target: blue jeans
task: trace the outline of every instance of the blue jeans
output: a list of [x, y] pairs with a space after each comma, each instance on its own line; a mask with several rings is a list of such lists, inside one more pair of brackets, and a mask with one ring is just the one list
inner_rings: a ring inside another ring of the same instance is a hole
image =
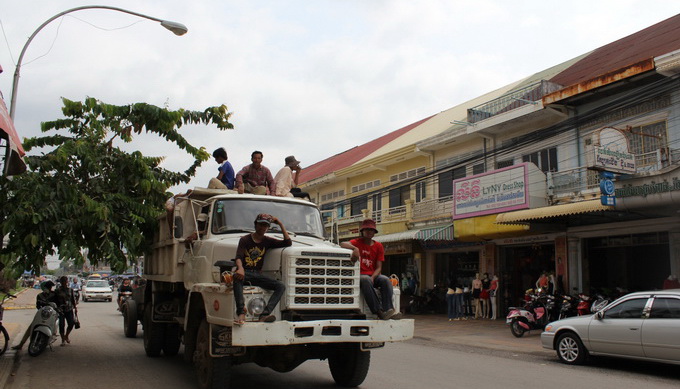
[[453, 294], [446, 294], [447, 307], [448, 317], [449, 319], [453, 319], [458, 317], [458, 314], [457, 301], [455, 297], [457, 295]]
[[[388, 277], [384, 275], [378, 275], [372, 283], [370, 275], [360, 275], [360, 288], [367, 305], [373, 314], [376, 314], [379, 310], [386, 311], [393, 308], [392, 298], [393, 294], [393, 287]], [[381, 300], [380, 302], [374, 288], [380, 289], [381, 293]]]
[[454, 294], [454, 299], [456, 304], [457, 314], [456, 318], [457, 317], [459, 318], [464, 316], [464, 298], [462, 293], [457, 293], [459, 294]]
[[234, 279], [234, 284], [233, 288], [236, 306], [236, 312], [239, 314], [243, 313], [244, 306], [243, 287], [244, 283], [254, 286], [258, 286], [264, 289], [273, 291], [273, 292], [262, 314], [263, 315], [271, 314], [283, 295], [286, 286], [281, 282], [255, 271], [246, 270], [244, 280], [238, 280]]

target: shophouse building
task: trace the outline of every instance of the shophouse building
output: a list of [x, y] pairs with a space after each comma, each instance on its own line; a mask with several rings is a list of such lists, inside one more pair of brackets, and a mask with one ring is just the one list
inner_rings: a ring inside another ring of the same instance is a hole
[[660, 288], [665, 278], [680, 271], [680, 69], [680, 14], [653, 26], [487, 94], [444, 111], [304, 169], [301, 184], [325, 212], [327, 226], [334, 239], [346, 240], [357, 236], [360, 219], [375, 218], [386, 253], [385, 273], [417, 277], [420, 289], [446, 285], [452, 277], [467, 284], [476, 273], [496, 274], [500, 279], [499, 302], [501, 309], [515, 304], [543, 272], [553, 273], [556, 285], [565, 291], [598, 289], [610, 292]]

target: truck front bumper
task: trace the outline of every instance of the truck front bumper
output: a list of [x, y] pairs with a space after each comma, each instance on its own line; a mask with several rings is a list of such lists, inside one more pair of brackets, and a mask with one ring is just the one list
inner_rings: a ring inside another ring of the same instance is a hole
[[288, 321], [279, 321], [270, 323], [248, 322], [242, 326], [232, 326], [232, 346], [260, 346], [314, 343], [369, 342], [389, 342], [404, 341], [412, 338], [414, 333], [414, 319], [403, 319], [401, 320], [323, 320], [294, 322]]

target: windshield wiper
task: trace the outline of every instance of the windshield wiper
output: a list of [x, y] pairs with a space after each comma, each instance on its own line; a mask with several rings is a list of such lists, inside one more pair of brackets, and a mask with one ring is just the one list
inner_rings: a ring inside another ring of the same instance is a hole
[[324, 238], [313, 233], [309, 232], [296, 232], [297, 235], [313, 237], [321, 239], [325, 239]]
[[225, 226], [218, 228], [216, 233], [220, 234], [233, 233], [240, 232], [247, 233], [251, 233], [255, 231], [253, 229], [237, 228], [229, 228]]

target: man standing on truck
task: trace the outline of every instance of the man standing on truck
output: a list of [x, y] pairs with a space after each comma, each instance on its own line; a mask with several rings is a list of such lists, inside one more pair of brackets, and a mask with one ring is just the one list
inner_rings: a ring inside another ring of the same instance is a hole
[[[382, 264], [384, 261], [384, 249], [381, 243], [373, 240], [373, 238], [377, 232], [375, 220], [367, 219], [362, 222], [359, 230], [361, 236], [348, 242], [341, 242], [341, 247], [349, 249], [353, 251], [351, 258], [352, 261], [360, 260], [360, 289], [369, 308], [373, 314], [377, 314], [380, 319], [385, 320], [392, 319], [397, 320], [401, 318], [401, 313], [395, 312], [392, 301], [393, 295], [393, 287], [388, 277], [381, 274]], [[379, 300], [374, 288], [380, 289], [381, 293], [381, 303]]]
[[[236, 312], [240, 313], [238, 319], [234, 321], [234, 325], [243, 325], [245, 321], [243, 286], [244, 282], [274, 291], [259, 319], [262, 322], [272, 322], [276, 319], [272, 312], [285, 292], [285, 285], [281, 282], [261, 273], [264, 261], [264, 257], [268, 249], [292, 246], [292, 241], [283, 224], [279, 219], [267, 214], [258, 214], [254, 222], [255, 226], [255, 232], [241, 237], [237, 248], [235, 260], [237, 269], [234, 275], [234, 294], [236, 305]], [[272, 223], [279, 225], [284, 240], [272, 238], [265, 235]]]
[[244, 167], [236, 174], [234, 187], [238, 190], [238, 194], [249, 193], [263, 195], [267, 194], [267, 187], [270, 195], [275, 195], [276, 191], [276, 184], [270, 170], [261, 163], [263, 159], [263, 153], [260, 151], [255, 151], [251, 153], [251, 159], [252, 163]]

